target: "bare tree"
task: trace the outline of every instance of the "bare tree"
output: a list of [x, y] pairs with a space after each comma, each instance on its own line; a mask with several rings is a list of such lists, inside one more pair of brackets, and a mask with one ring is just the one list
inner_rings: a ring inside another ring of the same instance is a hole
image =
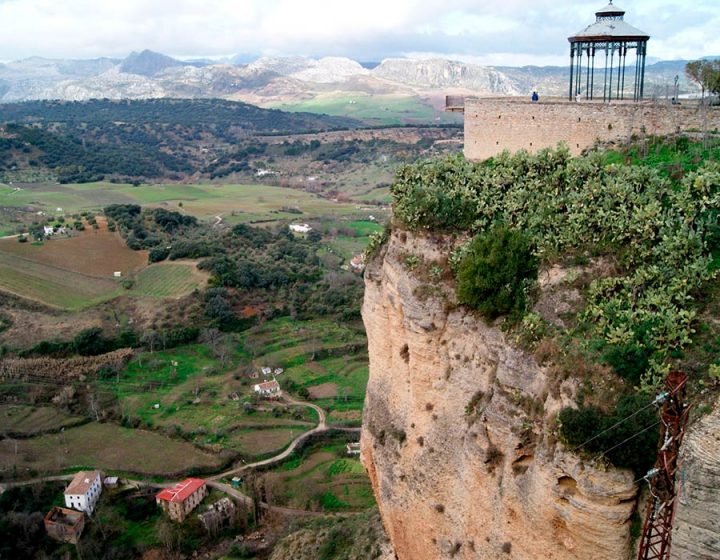
[[148, 347], [151, 353], [153, 353], [155, 348], [160, 342], [160, 338], [157, 332], [151, 329], [152, 330], [145, 331], [141, 337], [141, 342], [144, 346]]

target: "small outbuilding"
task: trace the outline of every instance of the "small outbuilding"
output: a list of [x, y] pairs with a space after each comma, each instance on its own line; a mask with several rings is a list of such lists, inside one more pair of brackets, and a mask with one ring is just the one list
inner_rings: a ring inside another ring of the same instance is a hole
[[114, 477], [107, 476], [109, 477], [105, 477], [103, 481], [103, 485], [107, 488], [115, 488], [119, 485], [119, 481], [118, 477], [112, 476]]
[[84, 528], [84, 513], [60, 507], [53, 507], [44, 518], [44, 524], [49, 537], [57, 541], [66, 543], [77, 544]]
[[306, 234], [312, 231], [312, 227], [307, 224], [289, 224], [289, 228], [292, 233], [299, 234]]
[[232, 525], [235, 518], [236, 510], [235, 504], [228, 498], [224, 497], [208, 507], [207, 511], [197, 516], [208, 533], [212, 534], [216, 534], [224, 527]]

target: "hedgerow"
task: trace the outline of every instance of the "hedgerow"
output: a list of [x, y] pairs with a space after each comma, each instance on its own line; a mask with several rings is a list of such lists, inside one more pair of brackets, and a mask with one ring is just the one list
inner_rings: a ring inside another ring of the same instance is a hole
[[717, 251], [717, 219], [720, 208], [720, 165], [711, 161], [675, 183], [649, 167], [606, 164], [601, 153], [573, 159], [566, 147], [544, 150], [534, 155], [523, 152], [512, 155], [506, 153], [482, 163], [471, 163], [459, 156], [401, 167], [392, 191], [395, 220], [410, 230], [485, 232], [499, 223], [530, 236], [537, 257], [546, 262], [564, 254], [583, 253], [612, 255], [621, 269], [618, 275], [593, 281], [581, 320], [590, 327], [591, 333], [604, 342], [607, 362], [622, 362], [625, 354], [640, 364], [627, 375], [634, 382], [639, 375], [638, 368], [644, 369], [643, 383], [656, 386], [664, 374], [669, 354], [691, 343], [695, 313], [692, 302], [698, 291], [716, 273], [711, 250]]

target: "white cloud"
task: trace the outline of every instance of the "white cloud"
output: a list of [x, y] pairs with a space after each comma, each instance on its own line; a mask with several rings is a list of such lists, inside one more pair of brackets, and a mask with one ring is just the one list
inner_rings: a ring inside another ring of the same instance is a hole
[[[32, 56], [89, 58], [99, 56], [123, 57], [133, 50], [148, 48], [173, 55], [206, 56], [230, 55], [238, 52], [264, 54], [344, 55], [367, 60], [413, 52], [428, 52], [440, 55], [451, 53], [501, 64], [523, 64], [566, 59], [567, 37], [593, 21], [594, 13], [606, 0], [443, 0], [239, 0], [125, 0], [116, 3], [93, 0], [0, 0], [0, 59], [6, 60]], [[720, 19], [715, 0], [637, 0], [626, 5], [628, 22], [651, 34], [650, 55], [663, 59], [688, 58], [720, 53]]]

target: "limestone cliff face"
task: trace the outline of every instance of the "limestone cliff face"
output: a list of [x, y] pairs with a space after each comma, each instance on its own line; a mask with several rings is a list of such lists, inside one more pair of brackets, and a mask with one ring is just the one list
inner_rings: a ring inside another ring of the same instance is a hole
[[720, 500], [720, 400], [711, 413], [704, 417], [689, 429], [681, 454], [681, 465], [679, 480], [679, 499], [676, 512], [671, 553], [672, 560], [705, 560], [720, 558], [720, 516], [717, 511]]
[[429, 286], [418, 279], [427, 263], [448, 254], [447, 241], [394, 232], [384, 254], [367, 267], [363, 315], [369, 342], [370, 368], [362, 435], [362, 459], [371, 477], [382, 518], [399, 560], [435, 560], [443, 558], [488, 559], [500, 558], [561, 560], [572, 559], [615, 560], [628, 558], [630, 518], [636, 506], [636, 493], [631, 472], [597, 469], [554, 443], [547, 420], [572, 401], [574, 380], [557, 381], [529, 355], [515, 348], [502, 331], [452, 304], [452, 290]]

